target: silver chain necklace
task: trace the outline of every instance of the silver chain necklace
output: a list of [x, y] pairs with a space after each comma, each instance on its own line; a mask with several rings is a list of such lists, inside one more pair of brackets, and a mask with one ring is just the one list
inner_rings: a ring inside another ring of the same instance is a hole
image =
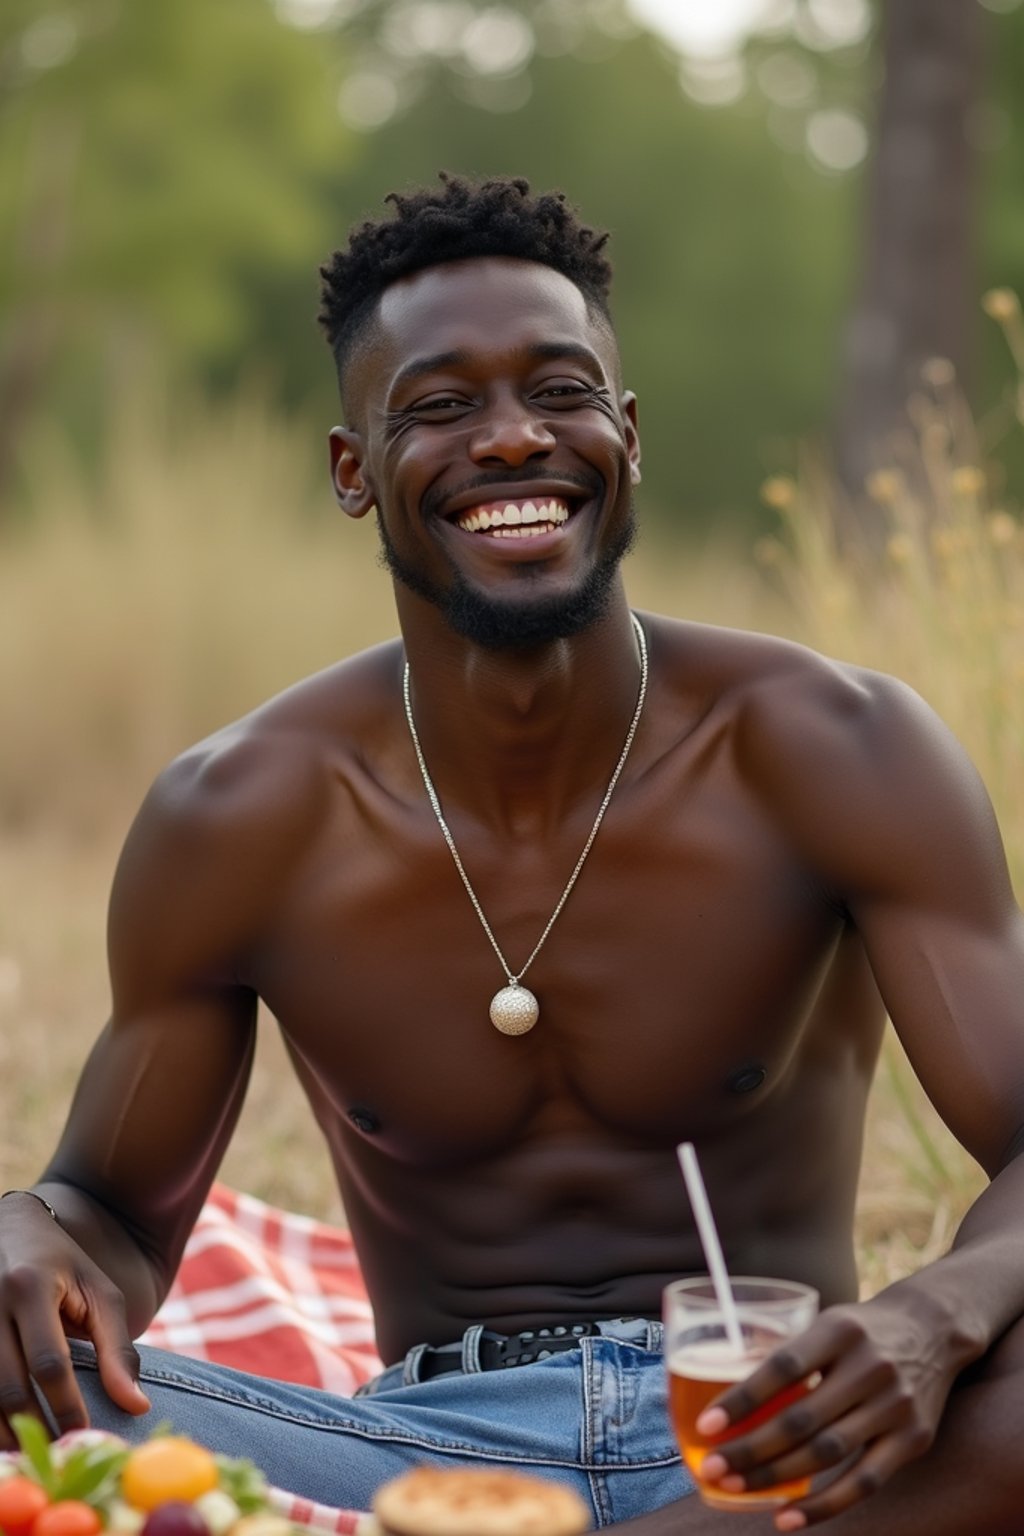
[[443, 815], [439, 799], [428, 771], [413, 717], [410, 693], [410, 667], [407, 660], [404, 668], [403, 693], [406, 717], [427, 795], [459, 875], [481, 924], [507, 978], [507, 984], [494, 995], [489, 1008], [490, 1020], [496, 1029], [507, 1035], [521, 1035], [533, 1028], [539, 1016], [539, 1003], [534, 994], [521, 984], [521, 980], [544, 944], [575, 884], [591, 849], [630, 751], [645, 702], [648, 677], [648, 656], [644, 631], [635, 615], [631, 615], [640, 653], [640, 683], [636, 705], [623, 747], [586, 842], [568, 881], [536, 945], [518, 972], [513, 973], [497, 942], [463, 865], [452, 835]]

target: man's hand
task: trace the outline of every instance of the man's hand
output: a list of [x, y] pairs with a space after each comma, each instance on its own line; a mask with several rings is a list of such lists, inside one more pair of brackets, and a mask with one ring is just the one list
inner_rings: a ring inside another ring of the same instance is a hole
[[0, 1448], [12, 1448], [16, 1442], [8, 1419], [19, 1411], [42, 1418], [33, 1380], [60, 1433], [87, 1425], [88, 1419], [70, 1359], [66, 1336], [89, 1339], [95, 1347], [100, 1377], [107, 1394], [117, 1406], [134, 1415], [146, 1412], [150, 1405], [137, 1383], [139, 1360], [126, 1326], [124, 1300], [116, 1286], [30, 1194], [5, 1198], [0, 1209]]
[[952, 1384], [966, 1362], [962, 1341], [950, 1325], [942, 1326], [931, 1309], [910, 1306], [907, 1294], [898, 1297], [893, 1289], [866, 1303], [828, 1308], [806, 1333], [775, 1351], [750, 1377], [724, 1393], [700, 1416], [698, 1430], [711, 1437], [740, 1422], [781, 1392], [820, 1373], [821, 1380], [814, 1390], [747, 1434], [726, 1441], [703, 1464], [701, 1476], [729, 1492], [760, 1489], [818, 1473], [848, 1463], [827, 1487], [778, 1513], [776, 1529], [792, 1532], [837, 1514], [880, 1488], [901, 1466], [925, 1453], [933, 1442]]

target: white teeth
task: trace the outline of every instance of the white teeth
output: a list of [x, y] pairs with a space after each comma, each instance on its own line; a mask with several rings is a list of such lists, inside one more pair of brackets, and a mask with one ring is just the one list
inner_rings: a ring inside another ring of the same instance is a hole
[[527, 501], [521, 504], [509, 502], [502, 508], [472, 508], [456, 520], [462, 531], [475, 532], [493, 530], [506, 537], [509, 533], [517, 536], [546, 531], [567, 523], [570, 514], [567, 505], [559, 499], [537, 502]]

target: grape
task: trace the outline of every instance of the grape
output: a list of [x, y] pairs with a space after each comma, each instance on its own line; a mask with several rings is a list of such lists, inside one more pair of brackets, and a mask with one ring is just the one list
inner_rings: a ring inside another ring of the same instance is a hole
[[139, 1536], [210, 1536], [209, 1528], [193, 1504], [182, 1501], [170, 1501], [160, 1505], [150, 1513]]

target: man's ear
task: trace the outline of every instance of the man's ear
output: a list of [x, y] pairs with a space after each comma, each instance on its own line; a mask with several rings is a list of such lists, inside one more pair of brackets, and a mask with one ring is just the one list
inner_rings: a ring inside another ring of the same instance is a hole
[[638, 428], [637, 401], [635, 394], [631, 391], [625, 391], [620, 399], [629, 461], [629, 471], [631, 483], [639, 484], [641, 479], [640, 462], [641, 455]]
[[361, 518], [371, 511], [376, 501], [376, 494], [364, 472], [363, 463], [364, 450], [361, 438], [358, 433], [336, 426], [330, 430], [329, 443], [332, 484], [336, 498], [343, 511], [352, 518]]

